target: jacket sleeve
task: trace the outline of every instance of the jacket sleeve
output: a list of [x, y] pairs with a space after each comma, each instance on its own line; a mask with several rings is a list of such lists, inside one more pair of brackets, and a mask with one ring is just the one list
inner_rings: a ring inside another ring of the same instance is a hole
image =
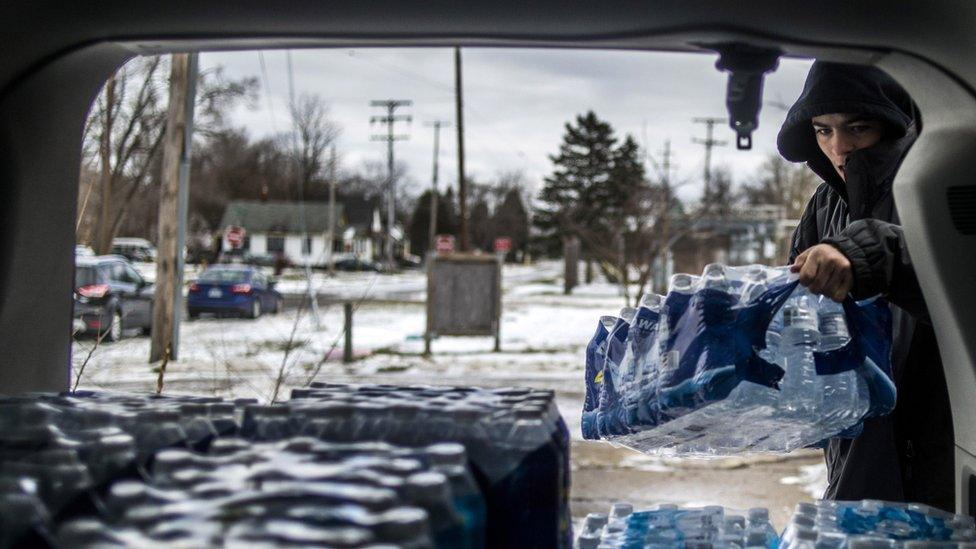
[[838, 235], [823, 240], [839, 249], [851, 263], [854, 279], [851, 295], [856, 299], [862, 299], [879, 294], [883, 295], [890, 301], [908, 312], [917, 319], [930, 324], [929, 316], [914, 268], [911, 262], [901, 226], [874, 219], [862, 219], [851, 223]]

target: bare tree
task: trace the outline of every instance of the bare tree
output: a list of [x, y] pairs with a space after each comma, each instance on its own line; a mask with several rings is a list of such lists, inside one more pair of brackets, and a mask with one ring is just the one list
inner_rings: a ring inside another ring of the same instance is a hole
[[[82, 170], [90, 168], [98, 173], [98, 193], [83, 193], [79, 212], [78, 234], [92, 234], [95, 253], [104, 254], [110, 250], [111, 242], [135, 199], [156, 194], [144, 192], [158, 185], [158, 170], [153, 169], [159, 158], [166, 114], [169, 61], [167, 57], [148, 56], [138, 58], [127, 64], [108, 80], [89, 115], [84, 132]], [[219, 67], [205, 72], [200, 76], [196, 119], [200, 135], [208, 136], [223, 124], [223, 114], [231, 104], [240, 99], [253, 99], [257, 83], [255, 77], [228, 81]], [[90, 208], [97, 208], [100, 213], [97, 217], [86, 215]], [[81, 226], [87, 220], [98, 226], [94, 230]], [[152, 220], [146, 220], [147, 233]]]
[[302, 94], [290, 109], [295, 132], [295, 144], [298, 167], [298, 174], [303, 196], [309, 196], [313, 181], [322, 181], [325, 175], [328, 162], [325, 157], [325, 152], [334, 142], [339, 134], [339, 127], [328, 118], [328, 105], [318, 94]]
[[817, 176], [803, 164], [792, 164], [773, 152], [762, 165], [753, 180], [744, 184], [742, 190], [745, 200], [752, 205], [760, 205], [765, 204], [781, 206], [785, 209], [786, 218], [799, 219], [808, 201], [819, 183]]

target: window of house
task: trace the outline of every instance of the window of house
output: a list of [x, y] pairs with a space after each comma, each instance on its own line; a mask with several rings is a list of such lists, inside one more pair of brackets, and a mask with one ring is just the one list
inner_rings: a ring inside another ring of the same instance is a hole
[[283, 253], [285, 240], [283, 236], [267, 236], [267, 249], [268, 253]]

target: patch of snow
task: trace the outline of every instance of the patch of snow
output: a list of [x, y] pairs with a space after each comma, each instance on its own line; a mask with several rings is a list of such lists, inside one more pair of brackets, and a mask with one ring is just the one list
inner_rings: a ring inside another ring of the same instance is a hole
[[816, 499], [820, 499], [826, 491], [827, 485], [827, 471], [825, 465], [821, 463], [817, 464], [800, 466], [799, 471], [799, 475], [785, 477], [780, 479], [780, 483], [786, 485], [800, 485], [805, 493]]

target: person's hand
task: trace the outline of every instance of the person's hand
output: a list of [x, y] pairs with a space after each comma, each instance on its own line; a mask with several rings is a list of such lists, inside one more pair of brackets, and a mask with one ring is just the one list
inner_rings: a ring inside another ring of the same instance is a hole
[[806, 250], [796, 258], [794, 264], [790, 266], [791, 272], [799, 273], [799, 281], [813, 293], [825, 296], [837, 302], [842, 302], [852, 288], [853, 280], [853, 275], [850, 262], [838, 249], [828, 244], [818, 244]]

